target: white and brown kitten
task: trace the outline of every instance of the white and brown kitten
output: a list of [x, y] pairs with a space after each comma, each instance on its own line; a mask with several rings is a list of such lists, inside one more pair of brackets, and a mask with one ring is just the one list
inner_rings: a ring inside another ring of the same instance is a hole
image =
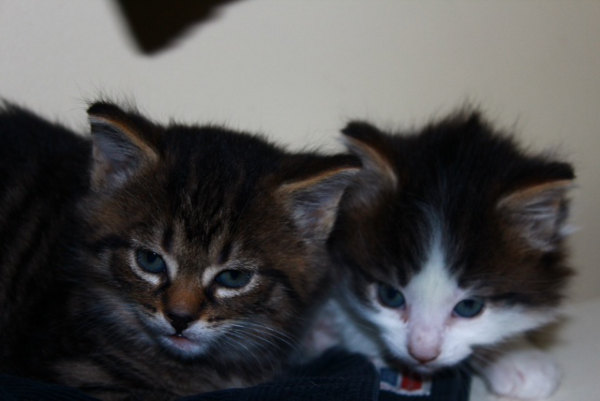
[[92, 139], [77, 135], [17, 107], [5, 105], [0, 114], [0, 326], [0, 371], [74, 386], [103, 399], [169, 400], [178, 396], [263, 382], [282, 370], [305, 326], [305, 320], [330, 283], [325, 242], [331, 229], [342, 192], [360, 166], [353, 157], [288, 153], [256, 136], [209, 126], [157, 125], [135, 112], [128, 112], [108, 103], [97, 103], [88, 108]]
[[495, 393], [518, 398], [542, 398], [550, 395], [559, 383], [558, 369], [548, 356], [530, 347], [501, 348], [508, 340], [553, 321], [567, 281], [572, 272], [565, 262], [565, 223], [568, 212], [567, 193], [575, 176], [571, 165], [547, 156], [527, 154], [510, 137], [493, 129], [475, 113], [462, 113], [425, 127], [422, 131], [397, 135], [386, 134], [365, 122], [351, 122], [343, 131], [349, 150], [361, 159], [364, 169], [342, 199], [340, 215], [330, 239], [330, 250], [344, 277], [336, 298], [323, 313], [334, 322], [328, 326], [331, 336], [320, 347], [333, 344], [337, 335], [346, 347], [384, 361], [392, 367], [406, 367], [425, 374], [456, 365], [469, 357]]

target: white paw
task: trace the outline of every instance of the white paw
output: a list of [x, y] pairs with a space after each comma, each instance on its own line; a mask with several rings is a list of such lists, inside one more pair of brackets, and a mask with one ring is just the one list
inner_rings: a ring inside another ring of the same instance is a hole
[[511, 351], [502, 356], [482, 371], [492, 391], [501, 396], [519, 399], [536, 400], [548, 398], [557, 388], [560, 382], [561, 374], [558, 367], [549, 355], [537, 350], [529, 350]]

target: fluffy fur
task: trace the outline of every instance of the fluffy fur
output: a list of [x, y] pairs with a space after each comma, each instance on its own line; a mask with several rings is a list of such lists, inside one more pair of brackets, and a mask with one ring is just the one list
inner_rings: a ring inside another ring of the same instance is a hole
[[6, 105], [0, 115], [0, 209], [2, 256], [0, 270], [0, 371], [76, 386], [103, 399], [163, 400], [215, 389], [253, 384], [270, 378], [284, 366], [308, 317], [330, 281], [324, 244], [332, 226], [342, 192], [358, 169], [355, 159], [344, 156], [324, 156], [287, 153], [256, 136], [208, 126], [157, 125], [135, 112], [127, 112], [107, 102], [90, 106], [91, 139], [77, 135], [17, 107]]
[[515, 397], [530, 398], [547, 396], [555, 389], [559, 377], [551, 363], [536, 373], [518, 348], [501, 355], [496, 351], [503, 342], [554, 320], [571, 270], [566, 264], [564, 237], [568, 206], [567, 193], [575, 176], [571, 165], [546, 156], [530, 154], [520, 149], [511, 137], [492, 128], [475, 113], [461, 113], [411, 133], [387, 134], [364, 122], [351, 122], [343, 131], [348, 148], [362, 160], [363, 170], [344, 196], [339, 217], [329, 243], [331, 252], [340, 270], [342, 284], [334, 299], [323, 311], [321, 346], [332, 345], [338, 335], [346, 347], [386, 361], [390, 366], [407, 366], [426, 375], [472, 358], [495, 392]]

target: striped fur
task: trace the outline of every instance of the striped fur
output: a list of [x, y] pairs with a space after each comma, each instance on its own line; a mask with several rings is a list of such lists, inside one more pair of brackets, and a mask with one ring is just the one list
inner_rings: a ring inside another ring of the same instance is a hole
[[[309, 316], [327, 288], [329, 275], [324, 243], [331, 228], [341, 194], [358, 168], [353, 157], [287, 153], [258, 137], [214, 127], [160, 126], [133, 112], [126, 112], [111, 104], [98, 102], [89, 109], [93, 140], [85, 139], [13, 106], [6, 106], [0, 117], [0, 200], [3, 254], [0, 266], [0, 345], [0, 371], [25, 375], [75, 386], [103, 399], [163, 400], [226, 387], [250, 385], [265, 380], [283, 369]], [[250, 281], [239, 289], [221, 285], [217, 276], [226, 270], [250, 275]], [[141, 251], [159, 255], [165, 266], [159, 273], [148, 272], [139, 261]]]

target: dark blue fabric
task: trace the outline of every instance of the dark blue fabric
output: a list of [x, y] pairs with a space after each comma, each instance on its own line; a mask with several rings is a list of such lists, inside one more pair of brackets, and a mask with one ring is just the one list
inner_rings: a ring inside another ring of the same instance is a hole
[[97, 401], [96, 399], [87, 395], [76, 389], [64, 386], [39, 382], [25, 378], [7, 375], [0, 375], [0, 400], [3, 401]]
[[[380, 391], [380, 374], [368, 359], [360, 355], [352, 354], [338, 350], [330, 350], [313, 362], [293, 369], [285, 375], [273, 381], [245, 389], [230, 389], [181, 398], [179, 401], [298, 401], [302, 400], [327, 401], [467, 401], [469, 396], [470, 378], [463, 369], [449, 370], [441, 373], [434, 378], [430, 396], [412, 396], [400, 395], [387, 391]], [[96, 400], [73, 388], [38, 382], [23, 378], [5, 375], [0, 375], [0, 401], [94, 401]], [[391, 380], [391, 376], [383, 379]]]
[[364, 357], [335, 350], [331, 350], [313, 362], [304, 366], [300, 366], [277, 380], [259, 385], [250, 388], [225, 390], [184, 398], [180, 401], [303, 401], [308, 400], [321, 401], [363, 401], [376, 400], [379, 392], [379, 382], [377, 373], [373, 365]]
[[438, 373], [434, 378], [432, 384], [431, 393], [427, 396], [418, 396], [400, 395], [387, 391], [380, 391], [378, 398], [379, 401], [468, 401], [470, 394], [470, 377], [464, 369], [452, 369]]

